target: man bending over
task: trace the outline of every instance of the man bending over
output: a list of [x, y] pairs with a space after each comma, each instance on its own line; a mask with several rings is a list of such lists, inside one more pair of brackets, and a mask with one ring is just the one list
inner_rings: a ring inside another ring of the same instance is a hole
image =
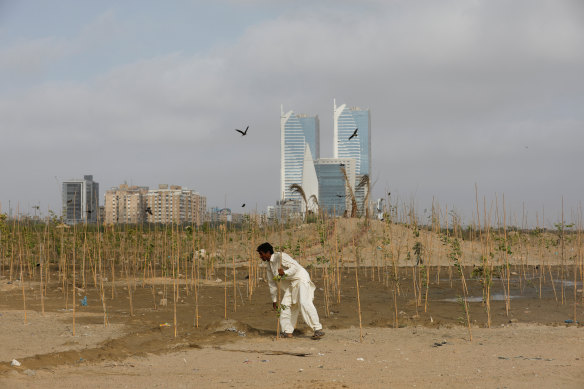
[[[277, 311], [279, 306], [277, 300], [279, 286], [283, 292], [281, 303], [282, 309], [280, 315], [280, 325], [286, 337], [292, 338], [294, 329], [296, 325], [299, 311], [301, 313], [304, 321], [314, 332], [312, 339], [320, 339], [324, 334], [319, 319], [317, 311], [313, 303], [315, 287], [310, 278], [309, 274], [299, 263], [286, 253], [280, 252], [275, 253], [271, 244], [266, 242], [257, 247], [257, 251], [262, 261], [268, 262], [267, 271], [267, 276], [274, 309]], [[273, 277], [279, 276], [280, 280], [277, 285]]]

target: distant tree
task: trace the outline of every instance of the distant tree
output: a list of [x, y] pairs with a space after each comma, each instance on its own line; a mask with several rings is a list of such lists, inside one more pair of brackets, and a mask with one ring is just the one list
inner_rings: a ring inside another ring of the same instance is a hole
[[355, 188], [360, 189], [365, 188], [366, 193], [365, 193], [363, 205], [365, 217], [366, 222], [367, 221], [369, 216], [369, 208], [368, 203], [369, 205], [370, 185], [370, 179], [369, 175], [365, 174], [361, 178], [359, 182]]
[[343, 174], [345, 181], [346, 188], [348, 189], [350, 195], [351, 201], [351, 210], [350, 217], [352, 218], [357, 217], [357, 203], [354, 192], [353, 191], [352, 186], [346, 172], [345, 166], [341, 166], [341, 170]]
[[308, 201], [304, 190], [300, 184], [291, 184], [289, 188], [295, 193], [299, 194], [302, 198], [304, 202], [305, 206], [305, 218], [308, 213]]

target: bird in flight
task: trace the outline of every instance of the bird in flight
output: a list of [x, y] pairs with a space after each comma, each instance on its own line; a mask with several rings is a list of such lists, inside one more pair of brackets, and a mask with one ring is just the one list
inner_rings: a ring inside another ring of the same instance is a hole
[[241, 208], [245, 207], [246, 204], [244, 202], [241, 207], [243, 207]]
[[342, 163], [341, 162], [340, 167], [345, 167], [345, 165], [346, 164]]
[[342, 195], [336, 194], [336, 196], [340, 198], [344, 197], [346, 196]]
[[356, 128], [353, 133], [348, 139], [349, 140], [353, 139], [352, 138], [357, 136], [358, 128]]
[[146, 207], [145, 212], [151, 215], [153, 215], [153, 213], [151, 209], [151, 207]]
[[249, 128], [249, 126], [247, 126], [245, 130], [246, 131], [243, 131], [239, 129], [236, 129], [234, 130], [242, 134], [242, 136], [245, 136], [246, 135]]

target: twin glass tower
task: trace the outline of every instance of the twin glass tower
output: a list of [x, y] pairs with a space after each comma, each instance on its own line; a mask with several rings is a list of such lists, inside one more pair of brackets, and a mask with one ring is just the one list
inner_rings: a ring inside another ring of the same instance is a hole
[[[334, 100], [333, 113], [333, 158], [320, 158], [320, 124], [318, 115], [313, 116], [296, 113], [292, 111], [285, 112], [281, 108], [281, 178], [280, 193], [282, 202], [294, 201], [302, 203], [302, 210], [307, 209], [316, 210], [317, 207], [330, 214], [342, 215], [351, 210], [351, 191], [356, 198], [359, 210], [363, 209], [366, 188], [357, 189], [357, 185], [364, 175], [371, 175], [371, 143], [370, 110], [356, 107], [349, 107], [345, 104], [338, 106]], [[295, 183], [303, 187], [305, 198], [289, 187]], [[356, 129], [358, 135], [351, 137]]]

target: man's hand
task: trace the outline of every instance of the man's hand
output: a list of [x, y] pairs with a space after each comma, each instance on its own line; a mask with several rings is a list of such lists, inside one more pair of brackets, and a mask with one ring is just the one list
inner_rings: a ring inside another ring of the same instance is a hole
[[282, 269], [284, 268], [280, 268], [278, 269], [278, 273], [280, 276], [284, 276], [285, 274], [284, 270]]
[[273, 309], [277, 311], [278, 309], [278, 304], [277, 302], [273, 302]]

